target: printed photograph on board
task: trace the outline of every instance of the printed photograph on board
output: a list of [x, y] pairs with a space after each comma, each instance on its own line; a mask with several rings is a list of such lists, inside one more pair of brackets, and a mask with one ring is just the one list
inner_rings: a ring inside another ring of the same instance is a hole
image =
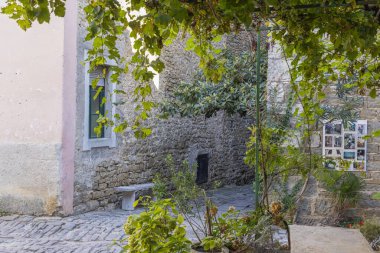
[[353, 134], [344, 134], [344, 148], [347, 149], [355, 149], [355, 135]]
[[364, 170], [365, 169], [364, 166], [364, 162], [353, 162], [353, 168], [356, 170]]
[[334, 127], [332, 123], [328, 123], [326, 124], [325, 125], [325, 134], [333, 134], [334, 130]]
[[365, 140], [361, 138], [358, 138], [357, 141], [357, 147], [360, 148], [364, 148], [365, 146]]
[[361, 135], [366, 135], [367, 134], [366, 131], [366, 125], [364, 124], [358, 124], [358, 133]]
[[335, 134], [339, 134], [339, 136], [342, 132], [342, 124], [334, 124], [334, 128], [333, 133]]
[[331, 136], [325, 136], [325, 147], [333, 147], [333, 137]]
[[341, 151], [338, 149], [325, 149], [325, 155], [329, 157], [341, 157]]
[[340, 137], [334, 137], [334, 147], [342, 147], [342, 137], [338, 136]]
[[332, 160], [327, 160], [325, 163], [325, 167], [328, 169], [335, 169], [336, 167], [336, 161]]
[[354, 122], [348, 121], [345, 127], [345, 131], [355, 132], [354, 131], [356, 130], [356, 122]]
[[344, 151], [344, 153], [343, 158], [346, 159], [355, 159], [355, 152], [353, 151]]
[[333, 150], [331, 149], [326, 149], [325, 152], [326, 156], [333, 156]]
[[359, 160], [364, 161], [365, 159], [365, 150], [357, 150], [357, 160]]

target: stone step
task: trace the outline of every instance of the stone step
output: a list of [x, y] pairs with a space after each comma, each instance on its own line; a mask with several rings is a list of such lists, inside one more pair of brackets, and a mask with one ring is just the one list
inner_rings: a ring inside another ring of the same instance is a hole
[[365, 184], [364, 190], [367, 191], [376, 191], [380, 192], [380, 179], [366, 179], [364, 180]]
[[347, 208], [343, 210], [342, 211], [341, 213], [342, 217], [349, 218], [359, 217], [363, 217], [364, 213], [364, 209], [356, 207], [357, 208]]
[[350, 208], [345, 210], [344, 209], [344, 214], [346, 217], [350, 217], [359, 216], [366, 218], [365, 219], [369, 218], [374, 217], [380, 218], [380, 209], [378, 208]]
[[367, 184], [366, 186], [365, 184], [363, 191], [369, 191], [376, 192], [380, 192], [380, 185], [372, 184]]
[[334, 222], [335, 218], [330, 216], [326, 216], [310, 215], [299, 215], [296, 220], [296, 224], [303, 225], [313, 225], [311, 226], [322, 225], [331, 224]]
[[368, 197], [369, 199], [372, 195], [380, 192], [380, 188], [379, 190], [378, 187], [374, 186], [373, 187], [369, 186], [370, 187], [365, 187], [364, 189], [360, 191], [360, 194], [364, 197]]
[[368, 171], [366, 176], [367, 176], [368, 179], [371, 179], [380, 180], [380, 171]]
[[369, 208], [362, 210], [363, 214], [368, 218], [373, 217], [380, 218], [380, 209], [378, 208]]
[[361, 191], [361, 197], [358, 202], [358, 207], [361, 208], [380, 208], [380, 200], [374, 200], [371, 198], [372, 194], [378, 192], [376, 191]]
[[378, 192], [379, 191], [367, 190], [363, 189], [365, 190], [360, 191], [360, 192], [364, 197], [369, 196], [373, 194]]
[[375, 184], [380, 185], [380, 179], [372, 178], [368, 178], [364, 179], [365, 182], [369, 184]]
[[349, 229], [333, 227], [310, 226], [290, 225], [291, 253], [369, 253], [373, 252], [368, 243], [358, 229]]

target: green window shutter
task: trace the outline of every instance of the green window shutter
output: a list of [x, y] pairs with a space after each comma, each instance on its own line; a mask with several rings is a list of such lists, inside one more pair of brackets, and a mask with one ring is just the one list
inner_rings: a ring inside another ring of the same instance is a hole
[[[99, 117], [99, 114], [104, 115], [105, 111], [105, 104], [102, 105], [102, 101], [105, 96], [105, 92], [107, 80], [106, 75], [107, 77], [107, 70], [105, 66], [99, 66], [90, 74], [89, 99], [89, 138], [92, 139], [100, 138], [104, 138], [104, 126], [102, 127], [101, 134], [97, 135], [93, 129], [98, 126], [97, 121]], [[97, 81], [97, 87], [93, 88], [91, 83], [96, 79]], [[97, 92], [100, 87], [103, 87], [99, 95], [95, 98]]]

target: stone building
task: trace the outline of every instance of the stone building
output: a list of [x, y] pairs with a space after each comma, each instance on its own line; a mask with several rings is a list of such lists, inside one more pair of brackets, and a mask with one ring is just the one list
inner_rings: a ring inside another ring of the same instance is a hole
[[[38, 25], [25, 32], [5, 16], [0, 16], [0, 33], [8, 35], [1, 38], [0, 83], [3, 90], [0, 96], [0, 110], [2, 134], [0, 136], [0, 212], [20, 213], [40, 215], [45, 214], [55, 214], [66, 215], [99, 209], [112, 209], [119, 205], [121, 196], [113, 190], [117, 186], [142, 183], [151, 181], [154, 174], [165, 169], [164, 158], [170, 153], [179, 164], [184, 158], [195, 164], [199, 155], [207, 155], [208, 165], [206, 184], [219, 181], [225, 184], [241, 184], [251, 182], [253, 175], [253, 170], [244, 165], [245, 140], [249, 134], [247, 128], [253, 121], [237, 116], [229, 117], [221, 113], [214, 117], [207, 119], [202, 117], [191, 119], [172, 118], [165, 121], [152, 118], [149, 122], [153, 130], [153, 135], [144, 140], [136, 139], [128, 131], [122, 135], [117, 135], [110, 129], [105, 128], [100, 138], [94, 135], [93, 128], [96, 117], [93, 112], [100, 108], [98, 103], [91, 99], [92, 92], [90, 86], [91, 79], [95, 73], [88, 73], [88, 67], [83, 63], [90, 44], [84, 42], [85, 26], [81, 5], [83, 1], [67, 0], [66, 4], [67, 12], [64, 19], [53, 18], [48, 25]], [[184, 50], [183, 42], [179, 41], [164, 50], [163, 57], [166, 67], [156, 80], [156, 88], [153, 92], [153, 99], [158, 100], [165, 96], [172, 86], [182, 81], [190, 81], [196, 69], [198, 60], [194, 55]], [[133, 105], [128, 103], [118, 106], [108, 102], [105, 108], [114, 114], [118, 112], [128, 118], [133, 115]], [[239, 36], [231, 36], [222, 42], [238, 51], [245, 47], [244, 42]], [[127, 35], [118, 44], [127, 58], [132, 54], [130, 42]], [[105, 85], [105, 93], [115, 88], [109, 79], [99, 80], [98, 85]], [[131, 76], [126, 76], [122, 84], [127, 90], [134, 86]], [[112, 102], [124, 101], [125, 97], [113, 95]], [[106, 65], [112, 65], [113, 61], [108, 61]]]
[[[355, 173], [364, 179], [365, 186], [361, 193], [361, 198], [356, 208], [346, 209], [346, 215], [364, 215], [368, 217], [375, 215], [380, 217], [380, 201], [370, 198], [375, 193], [380, 192], [380, 138], [372, 138], [367, 140], [366, 171], [358, 172], [346, 172], [349, 173]], [[337, 213], [335, 208], [334, 199], [315, 179], [311, 178], [303, 196], [300, 200], [299, 205], [299, 211], [296, 222], [307, 224], [328, 224], [333, 221]], [[290, 78], [288, 72], [288, 67], [279, 47], [276, 45], [272, 45], [268, 54], [268, 71], [267, 84], [275, 88], [279, 91], [278, 102], [286, 102], [286, 92], [289, 88]], [[368, 120], [368, 134], [375, 130], [380, 129], [380, 97], [373, 99], [367, 96], [363, 96], [359, 111], [359, 116], [358, 120]], [[312, 147], [315, 152], [322, 154], [322, 132], [318, 132], [313, 138]], [[332, 104], [336, 103], [337, 99], [335, 92], [331, 92], [328, 96], [327, 103]]]
[[[7, 16], [0, 16], [0, 32], [7, 35], [2, 38], [0, 52], [0, 84], [2, 88], [0, 103], [1, 128], [0, 141], [0, 212], [35, 214], [55, 214], [66, 215], [100, 209], [113, 209], [119, 205], [121, 196], [115, 192], [114, 187], [149, 182], [155, 173], [165, 171], [164, 158], [171, 153], [178, 164], [185, 159], [195, 164], [198, 157], [208, 157], [206, 185], [219, 181], [225, 184], [244, 184], [252, 181], [253, 170], [244, 165], [245, 142], [249, 134], [247, 127], [253, 123], [252, 119], [226, 115], [221, 112], [217, 116], [207, 119], [201, 117], [189, 119], [179, 118], [160, 120], [153, 117], [148, 122], [153, 131], [152, 136], [144, 140], [134, 138], [130, 131], [118, 136], [110, 129], [105, 129], [99, 139], [93, 132], [94, 112], [99, 105], [91, 99], [92, 92], [90, 86], [91, 79], [95, 73], [88, 73], [88, 67], [83, 63], [90, 45], [84, 42], [85, 26], [81, 5], [84, 1], [67, 0], [67, 15], [61, 19], [53, 18], [48, 25], [37, 25], [25, 33]], [[158, 101], [168, 94], [173, 86], [182, 81], [191, 81], [199, 60], [192, 53], [184, 51], [184, 41], [177, 41], [163, 51], [162, 58], [167, 68], [155, 80], [153, 99]], [[364, 174], [366, 186], [358, 208], [368, 214], [379, 214], [380, 201], [370, 199], [371, 193], [380, 191], [380, 139], [368, 140], [367, 170]], [[301, 203], [300, 223], [317, 223], [333, 213], [332, 198], [312, 180]], [[279, 100], [289, 88], [289, 79], [286, 65], [279, 51], [274, 46], [269, 51], [267, 84], [276, 86], [280, 89]], [[361, 110], [361, 119], [368, 119], [369, 131], [380, 128], [380, 98], [374, 99], [365, 97]], [[127, 119], [133, 117], [133, 105], [122, 96], [113, 96], [113, 103], [128, 102], [117, 106], [110, 103], [105, 106], [112, 114], [119, 113]], [[237, 53], [247, 49], [250, 43], [245, 34], [224, 37], [222, 43]], [[118, 44], [126, 58], [133, 54], [127, 33]], [[132, 76], [126, 76], [122, 84], [126, 90], [133, 88]], [[104, 85], [106, 90], [113, 89], [113, 85], [107, 78], [97, 84]], [[321, 148], [320, 139], [315, 142], [315, 149]], [[112, 60], [105, 65], [113, 65]]]

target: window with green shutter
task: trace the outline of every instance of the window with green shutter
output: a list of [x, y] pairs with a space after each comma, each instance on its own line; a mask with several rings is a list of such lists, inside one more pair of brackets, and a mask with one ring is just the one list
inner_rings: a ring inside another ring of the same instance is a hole
[[[94, 130], [98, 125], [97, 121], [100, 115], [104, 115], [105, 111], [106, 104], [101, 103], [105, 97], [105, 92], [107, 84], [107, 66], [99, 66], [90, 74], [89, 101], [89, 139], [104, 138], [104, 134], [105, 130], [103, 126], [99, 135]], [[98, 84], [95, 88], [92, 86], [93, 82], [95, 82]], [[99, 89], [102, 89], [97, 96], [96, 95]]]
[[[88, 151], [94, 148], [101, 148], [105, 147], [109, 148], [113, 148], [117, 146], [117, 140], [116, 135], [112, 126], [99, 127], [98, 123], [100, 115], [103, 115], [111, 120], [115, 120], [114, 117], [116, 110], [114, 104], [117, 98], [114, 92], [115, 86], [110, 77], [113, 74], [112, 69], [113, 66], [117, 66], [115, 62], [107, 58], [104, 64], [90, 71], [90, 64], [88, 61], [84, 66], [84, 76], [83, 89], [84, 93], [80, 92], [79, 95], [83, 94], [86, 96], [78, 96], [78, 102], [83, 101], [83, 105], [84, 115], [82, 119], [83, 121], [83, 151]], [[84, 59], [88, 59], [88, 53], [85, 49], [84, 55]]]

